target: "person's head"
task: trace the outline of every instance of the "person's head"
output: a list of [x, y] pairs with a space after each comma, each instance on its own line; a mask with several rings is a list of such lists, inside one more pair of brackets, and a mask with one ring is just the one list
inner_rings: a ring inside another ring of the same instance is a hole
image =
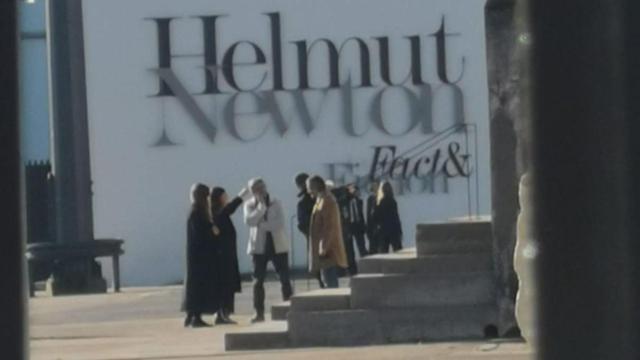
[[197, 183], [192, 185], [190, 192], [190, 198], [192, 209], [198, 211], [207, 216], [210, 216], [209, 209], [209, 189], [205, 184]]
[[350, 195], [355, 197], [359, 196], [359, 189], [357, 185], [352, 183], [347, 185], [347, 189]]
[[254, 178], [249, 181], [248, 185], [249, 189], [254, 196], [257, 197], [265, 197], [267, 194], [267, 189], [266, 184], [262, 178]]
[[312, 176], [314, 177], [310, 177], [307, 181], [307, 187], [309, 192], [311, 196], [316, 197], [326, 192], [327, 191], [327, 187], [325, 181], [319, 176]]
[[333, 190], [336, 186], [334, 181], [330, 179], [328, 179], [323, 182], [325, 182], [326, 190], [330, 190], [329, 191]]
[[384, 198], [388, 198], [393, 199], [394, 196], [393, 189], [390, 182], [386, 181], [383, 181], [379, 186], [378, 192], [377, 195], [377, 202], [380, 203]]
[[370, 194], [377, 194], [377, 193], [379, 189], [379, 183], [376, 181], [372, 181], [369, 185], [368, 189]]
[[295, 183], [299, 190], [302, 191], [307, 191], [306, 183], [309, 177], [309, 175], [305, 173], [299, 173], [295, 178]]
[[226, 192], [223, 188], [219, 187], [214, 187], [211, 191], [210, 198], [211, 209], [212, 215], [218, 214], [224, 207], [228, 202], [228, 196]]

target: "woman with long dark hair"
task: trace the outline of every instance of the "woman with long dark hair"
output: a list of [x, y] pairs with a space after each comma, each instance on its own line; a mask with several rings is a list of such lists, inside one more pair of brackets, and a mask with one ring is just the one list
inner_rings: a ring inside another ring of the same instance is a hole
[[224, 189], [220, 187], [214, 187], [211, 192], [210, 199], [213, 220], [219, 230], [218, 241], [218, 259], [217, 263], [218, 277], [218, 286], [220, 298], [220, 305], [216, 320], [216, 324], [236, 324], [228, 316], [234, 312], [235, 293], [241, 292], [241, 282], [237, 254], [237, 236], [235, 227], [231, 219], [231, 217], [243, 202], [243, 197], [249, 194], [248, 189], [243, 189], [233, 200], [229, 201], [229, 197]]
[[182, 309], [187, 315], [184, 323], [185, 327], [200, 327], [211, 326], [203, 321], [201, 317], [204, 314], [215, 314], [219, 307], [218, 292], [216, 288], [215, 270], [216, 254], [216, 235], [217, 229], [213, 226], [209, 203], [209, 188], [202, 184], [194, 184], [191, 188], [191, 209], [187, 223], [187, 247], [186, 251], [187, 263], [187, 268]]
[[373, 214], [373, 221], [374, 235], [379, 248], [378, 249], [380, 253], [389, 253], [389, 246], [395, 251], [402, 250], [402, 229], [397, 203], [394, 197], [393, 189], [391, 185], [387, 180], [380, 184], [378, 191], [375, 208]]

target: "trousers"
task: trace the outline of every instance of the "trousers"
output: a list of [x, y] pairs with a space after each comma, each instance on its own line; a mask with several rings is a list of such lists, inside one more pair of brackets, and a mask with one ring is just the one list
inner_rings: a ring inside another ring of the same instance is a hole
[[325, 283], [327, 288], [337, 288], [339, 287], [338, 276], [338, 267], [333, 266], [335, 267], [331, 267], [327, 268], [321, 270], [322, 277]]
[[265, 296], [264, 283], [266, 276], [268, 263], [271, 261], [280, 280], [282, 297], [283, 301], [288, 301], [292, 295], [293, 291], [290, 280], [290, 274], [288, 256], [288, 252], [276, 254], [273, 242], [273, 237], [268, 234], [265, 250], [265, 254], [253, 254], [253, 261], [254, 268], [253, 277], [253, 289], [254, 307], [257, 314], [264, 315], [264, 308]]

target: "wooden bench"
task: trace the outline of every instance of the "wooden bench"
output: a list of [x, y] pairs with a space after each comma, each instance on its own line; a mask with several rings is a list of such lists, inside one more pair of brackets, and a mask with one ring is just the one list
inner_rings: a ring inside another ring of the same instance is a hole
[[111, 257], [113, 266], [114, 292], [120, 292], [120, 265], [119, 260], [120, 256], [124, 254], [123, 245], [125, 240], [119, 239], [95, 239], [97, 240], [75, 243], [64, 244], [50, 243], [39, 243], [27, 245], [26, 254], [30, 271], [29, 272], [29, 280], [31, 296], [34, 295], [35, 284], [31, 271], [33, 263], [39, 262], [54, 263], [58, 261], [71, 260], [91, 260], [102, 257]]

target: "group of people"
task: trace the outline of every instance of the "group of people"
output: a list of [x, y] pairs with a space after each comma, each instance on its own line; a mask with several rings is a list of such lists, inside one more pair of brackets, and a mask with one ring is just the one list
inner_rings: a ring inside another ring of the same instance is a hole
[[[185, 279], [185, 290], [182, 308], [186, 315], [184, 327], [200, 327], [211, 326], [202, 319], [203, 314], [216, 314], [215, 324], [235, 324], [230, 316], [234, 311], [235, 294], [241, 291], [241, 282], [237, 253], [237, 233], [231, 217], [243, 203], [244, 223], [250, 228], [247, 252], [253, 259], [253, 303], [255, 311], [252, 323], [265, 321], [265, 297], [264, 283], [269, 261], [273, 264], [280, 281], [283, 301], [287, 301], [293, 294], [289, 268], [289, 241], [286, 231], [286, 222], [281, 202], [269, 194], [265, 181], [255, 177], [232, 200], [223, 188], [196, 184], [191, 187], [191, 209], [187, 223], [187, 269]], [[338, 288], [338, 279], [346, 268], [352, 276], [357, 273], [354, 241], [361, 256], [381, 252], [396, 251], [402, 248], [402, 230], [398, 211], [391, 184], [387, 182], [372, 185], [372, 193], [367, 200], [366, 216], [357, 186], [335, 187], [333, 183], [318, 176], [299, 175], [294, 178], [300, 192], [297, 210], [298, 228], [305, 236], [308, 246], [309, 272], [317, 277], [321, 287]], [[365, 234], [369, 241], [368, 248], [365, 241]]]
[[[402, 249], [402, 228], [397, 205], [391, 184], [385, 181], [380, 184], [372, 182], [369, 188], [370, 194], [367, 199], [365, 213], [364, 202], [360, 196], [360, 190], [356, 185], [350, 184], [336, 188], [333, 182], [323, 180], [324, 184], [322, 192], [332, 196], [331, 202], [335, 201], [337, 207], [336, 211], [340, 219], [337, 225], [342, 238], [341, 242], [344, 246], [347, 259], [346, 268], [351, 276], [357, 275], [356, 247], [360, 257], [378, 253], [388, 253], [390, 248], [396, 251]], [[313, 195], [311, 187], [311, 178], [303, 172], [294, 178], [299, 190], [297, 211], [298, 229], [309, 239], [314, 208], [323, 196]], [[316, 246], [312, 241], [308, 241], [311, 251]], [[319, 275], [319, 282], [321, 287], [326, 286]], [[319, 178], [314, 181], [319, 182], [323, 179]], [[365, 238], [369, 241], [368, 247]]]

